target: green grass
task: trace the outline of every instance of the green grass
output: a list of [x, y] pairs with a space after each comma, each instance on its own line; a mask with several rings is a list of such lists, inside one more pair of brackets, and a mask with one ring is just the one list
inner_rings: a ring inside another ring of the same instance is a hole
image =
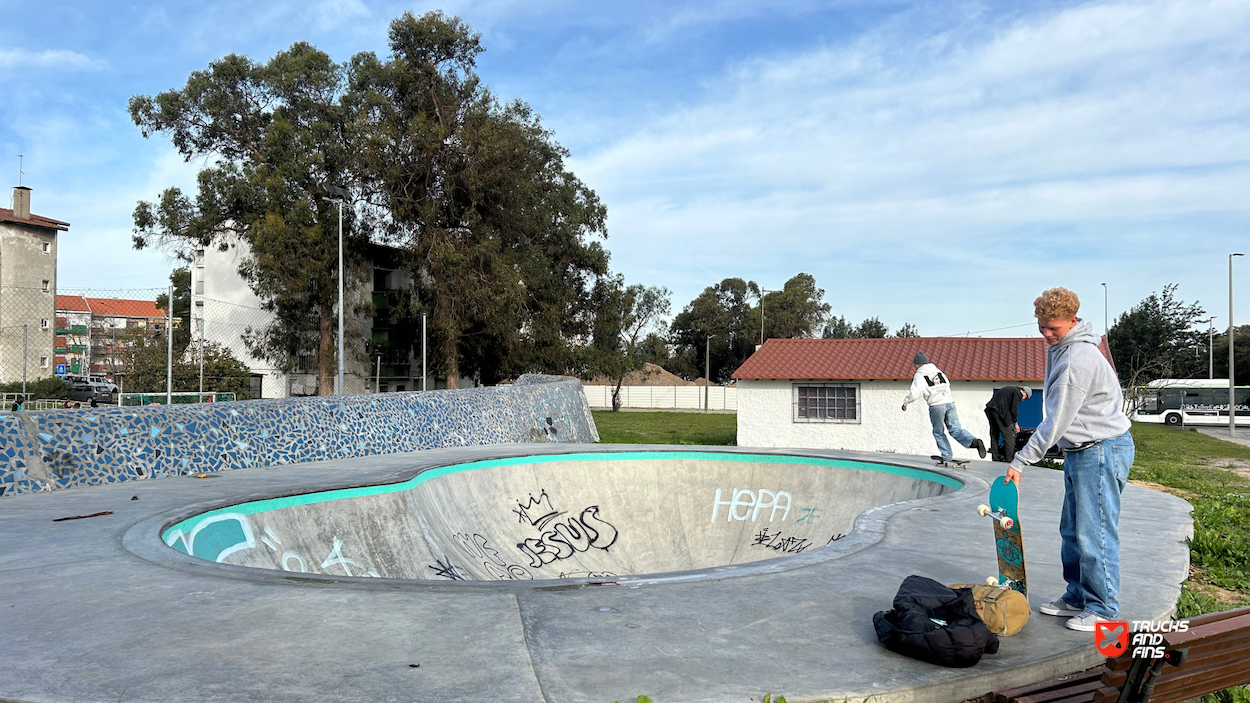
[[1138, 452], [1130, 478], [1160, 484], [1193, 504], [1194, 532], [1190, 556], [1194, 574], [1179, 605], [1183, 617], [1239, 605], [1250, 605], [1250, 479], [1226, 469], [1235, 460], [1250, 461], [1250, 448], [1205, 436], [1195, 431], [1148, 424], [1136, 424], [1132, 429]]
[[[1130, 478], [1155, 483], [1188, 500], [1193, 505], [1194, 536], [1190, 544], [1191, 577], [1183, 586], [1178, 605], [1178, 617], [1183, 618], [1250, 605], [1250, 479], [1226, 469], [1236, 460], [1250, 460], [1250, 448], [1206, 436], [1195, 431], [1149, 424], [1134, 424], [1132, 431], [1136, 446], [1136, 455]], [[1206, 703], [1250, 703], [1250, 694], [1244, 686], [1236, 686], [1202, 697]]]
[[713, 414], [674, 412], [625, 412], [595, 411], [593, 415], [602, 443], [709, 445], [736, 445], [736, 416], [732, 414]]

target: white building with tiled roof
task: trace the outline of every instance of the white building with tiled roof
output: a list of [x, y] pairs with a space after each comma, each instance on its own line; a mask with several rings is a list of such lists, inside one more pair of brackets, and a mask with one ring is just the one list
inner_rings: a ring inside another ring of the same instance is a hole
[[[1042, 392], [1046, 355], [1045, 340], [1034, 338], [779, 339], [769, 339], [733, 375], [738, 387], [737, 439], [739, 446], [845, 449], [923, 455], [938, 453], [924, 401], [901, 409], [914, 375], [913, 356], [920, 350], [949, 377], [962, 427], [988, 443], [989, 428], [983, 409], [995, 390], [1006, 385], [1031, 387], [1034, 395], [1020, 406], [1020, 427], [1035, 427], [1041, 420]], [[957, 458], [977, 458], [976, 451], [951, 443]], [[1109, 356], [1104, 339], [1103, 352]]]

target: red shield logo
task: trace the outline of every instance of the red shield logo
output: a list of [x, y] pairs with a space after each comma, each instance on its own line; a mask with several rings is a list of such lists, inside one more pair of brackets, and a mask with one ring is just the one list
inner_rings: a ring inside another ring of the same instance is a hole
[[1129, 623], [1125, 621], [1106, 621], [1096, 623], [1095, 631], [1096, 647], [1099, 653], [1108, 658], [1114, 658], [1122, 655], [1128, 650], [1129, 638]]

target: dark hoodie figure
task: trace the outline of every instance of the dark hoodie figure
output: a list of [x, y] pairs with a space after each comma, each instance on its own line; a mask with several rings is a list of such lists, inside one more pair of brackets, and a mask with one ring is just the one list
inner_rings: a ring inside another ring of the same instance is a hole
[[1048, 345], [1044, 390], [1045, 419], [1009, 465], [1006, 480], [1020, 481], [1022, 467], [1040, 461], [1049, 447], [1056, 444], [1064, 450], [1065, 495], [1060, 517], [1061, 559], [1067, 590], [1059, 598], [1038, 608], [1043, 613], [1067, 618], [1068, 629], [1094, 632], [1097, 622], [1115, 619], [1119, 613], [1118, 594], [1120, 582], [1118, 524], [1122, 496], [1135, 455], [1135, 445], [1129, 431], [1131, 423], [1123, 411], [1123, 396], [1116, 373], [1100, 350], [1101, 337], [1093, 332], [1091, 325], [1076, 317], [1080, 304], [1076, 294], [1062, 287], [1046, 290], [1034, 303], [1039, 329]]
[[[1020, 403], [1031, 396], [1032, 390], [1027, 387], [1005, 386], [995, 391], [991, 399], [985, 406], [985, 412], [989, 426], [989, 447], [994, 461], [1009, 462], [1013, 460], [1015, 455], [1015, 435], [1019, 431], [1018, 412]], [[1003, 445], [1000, 450], [1000, 440]]]

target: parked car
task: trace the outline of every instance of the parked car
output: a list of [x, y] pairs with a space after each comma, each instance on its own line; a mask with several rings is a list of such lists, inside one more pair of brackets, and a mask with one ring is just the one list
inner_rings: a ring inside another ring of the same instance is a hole
[[115, 394], [110, 386], [103, 384], [76, 383], [71, 386], [70, 395], [70, 400], [78, 402], [89, 402], [94, 398], [97, 403], [114, 403], [116, 398]]
[[93, 397], [97, 396], [97, 390], [92, 384], [75, 382], [70, 385], [70, 401], [88, 402]]
[[113, 394], [116, 394], [118, 390], [118, 386], [106, 377], [102, 375], [91, 375], [89, 382], [93, 384], [100, 384], [108, 386]]

